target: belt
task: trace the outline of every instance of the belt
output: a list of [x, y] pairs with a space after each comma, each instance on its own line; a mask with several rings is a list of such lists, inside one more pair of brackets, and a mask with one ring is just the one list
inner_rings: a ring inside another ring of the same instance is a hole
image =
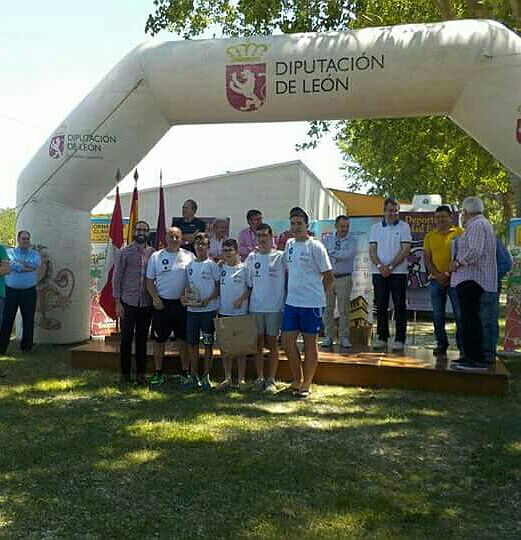
[[344, 277], [351, 276], [351, 273], [345, 273], [341, 274], [334, 274], [335, 279], [336, 278], [340, 278]]

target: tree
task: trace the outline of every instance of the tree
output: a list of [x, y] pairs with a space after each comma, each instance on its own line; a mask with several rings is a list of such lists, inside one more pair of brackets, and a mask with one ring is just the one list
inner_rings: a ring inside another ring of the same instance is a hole
[[13, 245], [15, 240], [15, 210], [10, 208], [0, 209], [0, 244], [7, 245]]
[[[513, 197], [508, 171], [474, 141], [446, 118], [430, 117], [419, 119], [349, 121], [337, 123], [310, 122], [309, 140], [298, 146], [302, 148], [315, 146], [324, 132], [333, 131], [346, 160], [349, 189], [368, 185], [372, 192], [380, 194], [388, 193], [407, 198], [418, 192], [438, 192], [449, 202], [460, 202], [466, 195], [477, 194], [485, 197], [489, 214], [496, 224], [504, 223], [512, 215]], [[166, 28], [190, 39], [215, 26], [220, 28], [225, 36], [245, 36], [256, 34], [288, 33], [309, 31], [342, 30], [359, 27], [432, 22], [448, 19], [471, 18], [492, 18], [514, 28], [521, 28], [521, 0], [271, 0], [154, 0], [155, 12], [148, 17], [145, 30], [153, 35]]]

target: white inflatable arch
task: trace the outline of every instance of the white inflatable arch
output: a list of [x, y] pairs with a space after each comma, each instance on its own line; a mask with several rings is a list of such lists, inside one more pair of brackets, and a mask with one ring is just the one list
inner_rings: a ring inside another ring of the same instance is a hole
[[182, 124], [285, 121], [327, 119], [404, 117], [428, 115], [447, 115], [511, 170], [521, 174], [521, 38], [500, 24], [483, 20], [468, 20], [432, 24], [363, 29], [344, 33], [301, 34], [226, 40], [182, 41], [140, 45], [120, 61], [49, 137], [20, 175], [17, 188], [18, 228], [31, 230], [34, 243], [47, 246], [52, 263], [40, 301], [43, 315], [53, 304], [52, 323], [37, 326], [36, 341], [51, 343], [74, 343], [89, 337], [90, 210], [113, 188], [116, 169], [126, 175], [172, 126]]

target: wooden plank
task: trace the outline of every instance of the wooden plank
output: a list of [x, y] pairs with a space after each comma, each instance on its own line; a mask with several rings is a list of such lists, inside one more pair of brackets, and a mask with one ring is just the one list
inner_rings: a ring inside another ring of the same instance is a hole
[[[505, 395], [508, 391], [510, 374], [501, 360], [497, 361], [494, 370], [487, 372], [460, 372], [450, 369], [450, 362], [457, 358], [457, 352], [452, 352], [447, 359], [436, 359], [428, 350], [410, 347], [401, 355], [372, 351], [368, 348], [359, 347], [348, 352], [330, 351], [320, 351], [315, 383], [334, 385], [407, 389], [426, 391], [484, 395]], [[71, 363], [74, 368], [119, 371], [119, 344], [116, 340], [105, 341], [94, 341], [71, 349]], [[181, 368], [178, 352], [167, 345], [164, 367], [166, 373], [179, 373]], [[288, 362], [284, 352], [280, 351], [278, 378], [284, 381], [291, 381], [291, 374]], [[223, 376], [222, 364], [220, 360], [220, 350], [215, 348], [212, 377], [218, 380]], [[154, 368], [151, 342], [147, 350], [147, 371], [152, 372]], [[247, 365], [249, 378], [254, 378], [254, 362], [248, 360]]]

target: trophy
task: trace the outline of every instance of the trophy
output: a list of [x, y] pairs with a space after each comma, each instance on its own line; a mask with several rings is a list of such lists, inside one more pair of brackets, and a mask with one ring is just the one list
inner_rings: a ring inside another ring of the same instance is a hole
[[201, 307], [202, 305], [200, 292], [197, 287], [189, 287], [186, 292], [185, 299], [185, 305], [193, 307]]

